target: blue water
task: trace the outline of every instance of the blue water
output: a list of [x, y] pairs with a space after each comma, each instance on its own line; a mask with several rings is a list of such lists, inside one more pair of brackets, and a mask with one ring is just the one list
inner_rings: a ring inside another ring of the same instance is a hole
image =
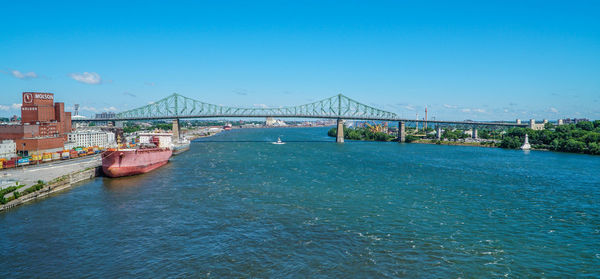
[[[396, 277], [422, 278], [565, 277], [600, 277], [600, 157], [552, 152], [528, 152], [488, 148], [371, 142], [332, 143], [324, 128], [283, 128], [234, 130], [193, 142], [191, 150], [171, 159], [171, 163], [152, 173], [119, 179], [98, 178], [52, 197], [0, 213], [0, 278], [136, 277], [140, 278], [223, 277], [375, 278]], [[272, 145], [279, 135], [286, 145]]]

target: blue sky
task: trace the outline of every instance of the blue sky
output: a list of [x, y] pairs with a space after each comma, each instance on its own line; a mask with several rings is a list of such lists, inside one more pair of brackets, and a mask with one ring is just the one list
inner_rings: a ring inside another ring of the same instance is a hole
[[430, 117], [452, 120], [500, 120], [575, 117], [600, 118], [600, 1], [244, 1], [134, 2], [86, 1], [62, 2], [11, 1], [2, 3], [0, 14], [0, 116], [17, 114], [21, 91], [55, 92], [57, 101], [64, 101], [68, 107], [79, 103], [84, 116], [107, 110], [120, 111], [147, 104], [175, 92], [210, 103], [237, 106], [284, 106], [308, 103], [340, 93], [362, 102], [412, 118], [428, 105]]

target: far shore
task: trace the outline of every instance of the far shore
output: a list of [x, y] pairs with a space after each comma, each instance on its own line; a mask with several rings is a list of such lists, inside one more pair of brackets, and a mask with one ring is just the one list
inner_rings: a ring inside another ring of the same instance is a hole
[[462, 142], [446, 141], [442, 141], [438, 142], [437, 140], [428, 140], [420, 139], [422, 140], [417, 140], [410, 143], [428, 144], [437, 145], [445, 145], [464, 146], [479, 147], [496, 148], [500, 148], [500, 147], [493, 145], [488, 144], [484, 144], [477, 142]]

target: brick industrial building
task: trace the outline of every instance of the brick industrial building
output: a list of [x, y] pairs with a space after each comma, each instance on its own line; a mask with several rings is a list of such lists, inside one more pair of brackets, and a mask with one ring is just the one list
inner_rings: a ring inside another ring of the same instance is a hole
[[32, 92], [23, 92], [22, 95], [23, 100], [21, 110], [21, 124], [15, 125], [0, 125], [0, 140], [8, 139], [16, 141], [17, 151], [26, 154], [34, 152], [50, 152], [62, 150], [67, 137], [66, 133], [71, 133], [71, 112], [64, 112], [64, 103], [60, 102], [54, 102], [54, 94], [50, 93]]

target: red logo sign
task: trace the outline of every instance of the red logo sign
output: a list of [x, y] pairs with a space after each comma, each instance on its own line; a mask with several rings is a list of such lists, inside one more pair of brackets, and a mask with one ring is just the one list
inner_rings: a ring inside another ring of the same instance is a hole
[[23, 97], [24, 98], [24, 102], [27, 103], [31, 103], [33, 99], [33, 95], [30, 93], [25, 93]]

